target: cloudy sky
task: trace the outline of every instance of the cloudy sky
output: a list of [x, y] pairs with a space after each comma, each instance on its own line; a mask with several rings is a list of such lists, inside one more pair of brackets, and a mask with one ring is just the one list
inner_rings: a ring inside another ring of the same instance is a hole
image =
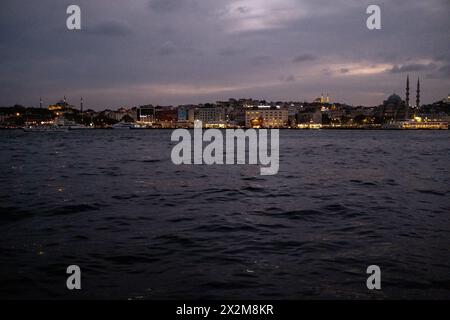
[[[394, 92], [403, 96], [406, 74], [410, 75], [414, 88], [417, 76], [421, 77], [423, 102], [433, 102], [450, 94], [450, 0], [273, 0], [98, 0], [42, 0], [38, 1], [0, 0], [0, 105], [23, 104], [29, 106], [38, 105], [40, 95], [48, 105], [66, 95], [71, 103], [77, 104], [80, 96], [84, 97], [87, 105], [96, 109], [153, 103], [162, 105], [203, 102], [248, 97], [272, 100], [309, 101], [328, 91], [332, 100], [352, 104], [377, 105]], [[66, 27], [66, 9], [71, 3], [81, 6], [82, 31], [69, 31]], [[382, 29], [371, 31], [366, 28], [366, 9], [369, 4], [377, 4], [381, 6]]]

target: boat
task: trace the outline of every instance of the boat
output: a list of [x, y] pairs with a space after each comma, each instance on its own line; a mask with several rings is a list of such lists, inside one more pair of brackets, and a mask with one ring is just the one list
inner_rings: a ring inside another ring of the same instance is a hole
[[134, 124], [130, 126], [130, 129], [134, 130], [138, 130], [149, 129], [152, 127], [150, 126], [139, 124]]
[[67, 132], [68, 130], [68, 128], [54, 125], [51, 125], [47, 126], [28, 126], [21, 128], [26, 132]]
[[116, 129], [130, 129], [133, 125], [133, 124], [125, 122], [120, 122], [111, 126], [113, 127], [111, 128]]
[[93, 129], [93, 127], [91, 126], [86, 126], [82, 124], [76, 123], [75, 121], [67, 120], [67, 119], [63, 117], [60, 117], [55, 120], [55, 125], [59, 127], [59, 128], [63, 128], [69, 130], [80, 130]]
[[405, 121], [402, 126], [402, 129], [408, 129], [412, 130], [416, 129], [439, 130], [448, 130], [448, 122], [446, 121], [435, 121], [437, 120], [429, 121], [417, 121], [411, 120], [409, 121]]
[[418, 117], [416, 119], [403, 121], [398, 121], [387, 123], [382, 126], [383, 129], [404, 130], [448, 130], [448, 121], [431, 120], [433, 121], [428, 120], [424, 121]]
[[66, 132], [70, 130], [78, 130], [93, 129], [93, 126], [87, 126], [70, 121], [63, 117], [59, 117], [55, 119], [54, 124], [46, 125], [42, 124], [38, 125], [32, 125], [26, 126], [22, 128], [25, 132]]
[[92, 126], [88, 126], [80, 124], [71, 124], [68, 126], [69, 130], [79, 130], [94, 129], [94, 127]]

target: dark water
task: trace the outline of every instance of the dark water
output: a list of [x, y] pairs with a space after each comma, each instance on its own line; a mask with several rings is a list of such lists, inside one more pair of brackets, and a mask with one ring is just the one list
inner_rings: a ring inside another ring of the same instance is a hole
[[[170, 131], [99, 131], [59, 133], [25, 133], [17, 131], [0, 131], [0, 298], [117, 298], [121, 299], [202, 298], [312, 299], [325, 298], [450, 298], [450, 132], [350, 131], [281, 131], [280, 170], [279, 175], [261, 177], [257, 166], [174, 166], [170, 160]], [[66, 290], [66, 267], [72, 264], [81, 266], [83, 290], [76, 292]], [[372, 264], [380, 265], [382, 272], [382, 291], [369, 291], [366, 287], [366, 267]]]

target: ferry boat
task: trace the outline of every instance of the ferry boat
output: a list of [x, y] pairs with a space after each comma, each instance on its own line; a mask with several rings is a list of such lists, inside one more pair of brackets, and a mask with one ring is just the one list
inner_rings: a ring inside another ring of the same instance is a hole
[[427, 121], [423, 122], [411, 121], [405, 121], [402, 126], [402, 129], [418, 129], [439, 130], [448, 130], [448, 122], [444, 121]]
[[385, 124], [381, 127], [384, 129], [411, 130], [448, 130], [448, 121], [429, 120], [423, 121], [420, 117], [416, 117], [416, 118], [412, 120], [400, 121], [393, 122]]
[[47, 125], [42, 124], [38, 125], [32, 125], [26, 126], [22, 128], [25, 132], [65, 132], [71, 130], [76, 130], [93, 129], [92, 125], [91, 127], [76, 123], [68, 120], [63, 117], [60, 117], [55, 120], [53, 124]]

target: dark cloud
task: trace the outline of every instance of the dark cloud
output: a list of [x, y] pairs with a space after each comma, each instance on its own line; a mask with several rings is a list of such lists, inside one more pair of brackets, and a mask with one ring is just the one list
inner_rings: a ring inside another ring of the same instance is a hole
[[159, 55], [164, 56], [166, 56], [174, 54], [176, 51], [177, 50], [175, 44], [169, 41], [167, 43], [166, 41], [158, 51]]
[[239, 13], [243, 14], [247, 14], [251, 12], [251, 9], [249, 7], [241, 6], [236, 9]]
[[443, 66], [439, 69], [439, 73], [440, 73], [446, 77], [450, 77], [450, 64], [448, 65]]
[[432, 70], [436, 68], [436, 66], [433, 62], [428, 64], [413, 64], [395, 65], [388, 71], [391, 73], [401, 73], [410, 72], [427, 71]]
[[325, 68], [321, 70], [322, 75], [327, 76], [331, 76], [333, 75], [333, 71], [328, 68]]
[[107, 36], [124, 36], [129, 35], [133, 32], [132, 31], [128, 26], [119, 22], [113, 21], [109, 21], [94, 26], [90, 28], [91, 27], [87, 27], [83, 32], [80, 32], [81, 34]]
[[224, 48], [220, 50], [219, 50], [218, 54], [221, 56], [235, 56], [239, 54], [244, 54], [245, 51], [242, 49], [230, 47], [226, 47], [228, 48]]
[[346, 103], [377, 105], [393, 91], [402, 92], [406, 73], [424, 78], [423, 100], [429, 102], [448, 93], [450, 85], [450, 56], [448, 48], [448, 32], [450, 25], [448, 0], [378, 0], [382, 10], [382, 30], [369, 31], [365, 24], [368, 1], [344, 0], [279, 0], [275, 1], [253, 0], [135, 0], [131, 2], [103, 0], [76, 0], [82, 11], [82, 30], [73, 33], [65, 28], [66, 9], [70, 2], [54, 0], [29, 1], [25, 0], [1, 0], [0, 11], [0, 105], [14, 104], [35, 105], [40, 95], [50, 102], [64, 95], [83, 96], [92, 107], [113, 107], [119, 104], [135, 105], [143, 103], [168, 104], [204, 102], [243, 96], [277, 100], [313, 99], [323, 91]]
[[296, 77], [293, 75], [283, 75], [285, 76], [281, 76], [280, 79], [281, 82], [294, 82], [296, 81]]
[[258, 56], [253, 57], [250, 59], [250, 63], [253, 65], [258, 66], [266, 65], [272, 62], [273, 58], [270, 56], [264, 55], [260, 55]]
[[199, 3], [195, 0], [149, 0], [148, 3], [150, 10], [159, 14], [166, 14], [179, 13], [181, 14], [180, 18], [188, 11], [197, 10], [199, 7]]
[[450, 64], [448, 64], [440, 67], [437, 71], [433, 73], [427, 74], [427, 78], [430, 79], [449, 79], [450, 77]]
[[180, 4], [182, 0], [150, 0], [149, 3], [149, 7], [153, 10], [160, 13], [164, 13], [171, 12], [179, 8]]
[[311, 54], [303, 54], [296, 56], [293, 60], [293, 62], [298, 63], [302, 62], [313, 61], [317, 59], [317, 57]]

